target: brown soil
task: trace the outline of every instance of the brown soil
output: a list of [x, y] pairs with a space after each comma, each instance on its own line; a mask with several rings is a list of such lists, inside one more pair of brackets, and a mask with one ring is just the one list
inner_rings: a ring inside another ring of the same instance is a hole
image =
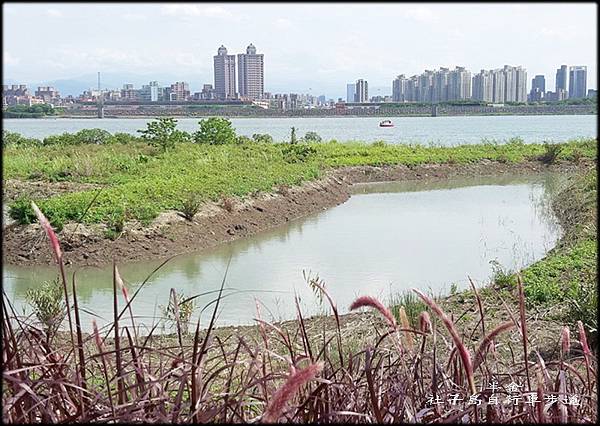
[[[567, 162], [546, 166], [536, 161], [513, 164], [485, 160], [475, 164], [435, 164], [415, 166], [398, 165], [377, 167], [371, 166], [348, 167], [332, 170], [323, 179], [291, 188], [283, 187], [272, 193], [235, 201], [231, 211], [218, 204], [206, 204], [195, 217], [193, 222], [186, 221], [174, 212], [162, 213], [149, 227], [143, 227], [138, 223], [127, 223], [123, 233], [113, 241], [104, 236], [105, 227], [101, 225], [88, 226], [73, 224], [67, 224], [58, 236], [62, 246], [65, 263], [83, 266], [96, 266], [111, 263], [114, 258], [122, 262], [164, 258], [178, 254], [206, 249], [225, 242], [252, 235], [287, 222], [344, 203], [350, 196], [349, 186], [355, 183], [385, 181], [440, 179], [458, 176], [496, 176], [506, 174], [527, 174], [545, 171], [572, 172], [592, 164]], [[53, 264], [53, 258], [39, 224], [23, 225], [12, 224], [3, 229], [3, 261], [10, 264], [28, 265]], [[5, 199], [11, 200], [24, 192], [47, 196], [66, 191], [81, 190], [80, 184], [7, 181], [5, 189]]]

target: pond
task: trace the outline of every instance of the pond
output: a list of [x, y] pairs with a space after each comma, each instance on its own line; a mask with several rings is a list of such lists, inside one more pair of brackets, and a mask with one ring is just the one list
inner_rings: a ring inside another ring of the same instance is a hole
[[[171, 287], [188, 296], [211, 292], [196, 299], [197, 315], [212, 300], [225, 276], [225, 289], [217, 325], [252, 324], [256, 314], [256, 300], [260, 301], [262, 318], [270, 320], [292, 319], [295, 315], [294, 293], [300, 297], [303, 315], [326, 313], [329, 307], [321, 304], [305, 280], [305, 276], [319, 277], [337, 303], [341, 313], [348, 312], [348, 307], [358, 295], [372, 295], [384, 301], [413, 287], [438, 294], [447, 292], [451, 285], [466, 289], [469, 276], [479, 285], [488, 282], [493, 272], [492, 260], [507, 269], [518, 269], [539, 259], [554, 246], [560, 235], [560, 229], [548, 206], [548, 196], [565, 176], [555, 173], [487, 178], [458, 178], [440, 181], [421, 181], [361, 184], [352, 186], [353, 196], [342, 205], [292, 222], [283, 226], [201, 252], [177, 256], [151, 277], [132, 305], [138, 323], [150, 327], [155, 319], [162, 315], [162, 306], [167, 304]], [[99, 326], [112, 321], [112, 271], [108, 268], [78, 268], [76, 274], [79, 302], [82, 307], [95, 314]], [[4, 290], [19, 312], [29, 309], [25, 299], [26, 290], [43, 281], [57, 277], [56, 267], [21, 267], [5, 265], [3, 269]], [[131, 293], [162, 261], [146, 261], [117, 265]], [[82, 313], [83, 329], [90, 331], [92, 314]], [[212, 309], [212, 305], [202, 313], [202, 325], [207, 325]], [[124, 306], [123, 298], [119, 293], [119, 303]]]

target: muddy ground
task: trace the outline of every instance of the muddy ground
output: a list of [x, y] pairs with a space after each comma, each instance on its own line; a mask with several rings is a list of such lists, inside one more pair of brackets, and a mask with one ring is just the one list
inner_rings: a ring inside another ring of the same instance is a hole
[[[195, 217], [193, 222], [187, 221], [174, 212], [164, 212], [150, 226], [144, 227], [137, 223], [127, 223], [123, 232], [114, 241], [104, 236], [106, 228], [102, 225], [67, 224], [58, 235], [62, 246], [65, 263], [81, 266], [98, 266], [111, 263], [114, 258], [121, 262], [166, 258], [178, 254], [207, 249], [222, 243], [251, 235], [284, 224], [289, 221], [339, 205], [350, 197], [350, 185], [363, 182], [441, 179], [459, 176], [497, 176], [505, 174], [528, 174], [547, 171], [564, 172], [574, 172], [583, 167], [590, 167], [593, 162], [564, 162], [547, 166], [537, 161], [531, 161], [515, 164], [485, 160], [472, 164], [434, 164], [414, 166], [397, 165], [393, 166], [361, 166], [340, 168], [329, 171], [322, 179], [291, 188], [278, 188], [273, 192], [235, 201], [232, 206], [225, 206], [215, 203], [207, 203]], [[26, 225], [6, 224], [3, 230], [3, 262], [22, 265], [53, 264], [53, 258], [43, 232], [38, 224]], [[37, 182], [5, 181], [4, 186], [4, 203], [12, 201], [22, 193], [27, 193], [31, 196], [45, 197], [69, 191], [85, 189], [80, 184]]]

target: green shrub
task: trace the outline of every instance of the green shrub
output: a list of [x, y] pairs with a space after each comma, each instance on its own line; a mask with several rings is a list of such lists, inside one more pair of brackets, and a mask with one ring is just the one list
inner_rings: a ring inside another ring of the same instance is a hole
[[26, 299], [33, 309], [34, 313], [36, 317], [44, 327], [46, 332], [47, 342], [51, 340], [58, 330], [66, 314], [66, 308], [62, 286], [59, 280], [57, 279], [51, 281], [47, 281], [36, 287], [28, 289], [26, 293]]
[[18, 133], [5, 130], [3, 130], [2, 135], [2, 147], [15, 146], [37, 146], [41, 145], [41, 141], [37, 139], [33, 138], [27, 138]]
[[501, 288], [513, 287], [516, 283], [516, 279], [514, 273], [508, 270], [504, 269], [500, 263], [496, 259], [489, 262], [492, 268], [492, 282], [499, 286]]
[[286, 162], [290, 163], [294, 163], [305, 162], [312, 156], [317, 153], [316, 149], [310, 146], [298, 144], [286, 144], [282, 149], [282, 153]]
[[112, 135], [110, 143], [120, 144], [124, 144], [122, 145], [133, 143], [139, 141], [139, 137], [136, 136], [128, 133], [118, 132], [113, 135]]
[[107, 144], [112, 142], [112, 135], [107, 131], [102, 129], [95, 128], [91, 129], [83, 129], [74, 134], [78, 144], [91, 144], [102, 145]]
[[79, 144], [76, 135], [65, 132], [60, 135], [51, 135], [44, 138], [42, 144], [46, 146], [53, 145], [75, 145]]
[[33, 223], [36, 219], [35, 214], [31, 206], [31, 200], [27, 195], [22, 195], [9, 205], [9, 216], [19, 224], [22, 225], [29, 224]]
[[386, 142], [381, 140], [371, 143], [373, 147], [382, 148], [386, 146]]
[[182, 217], [189, 221], [193, 221], [194, 216], [198, 213], [202, 204], [202, 198], [198, 194], [190, 192], [185, 197], [181, 203], [178, 213]]
[[322, 140], [321, 136], [317, 133], [313, 131], [310, 131], [306, 133], [303, 139], [305, 142], [314, 143], [318, 143], [322, 142]]
[[218, 117], [211, 117], [206, 119], [202, 119], [199, 123], [200, 129], [193, 134], [194, 142], [201, 144], [212, 144], [216, 145], [231, 144], [236, 143], [236, 134], [229, 119]]
[[563, 148], [561, 144], [551, 144], [545, 141], [543, 145], [544, 147], [544, 153], [537, 158], [544, 164], [549, 165], [554, 163], [557, 159]]
[[257, 143], [273, 143], [273, 139], [271, 135], [267, 134], [253, 134], [252, 137], [253, 141]]
[[244, 135], [238, 135], [240, 136], [236, 136], [235, 142], [239, 145], [246, 145], [253, 142], [254, 141], [250, 138]]

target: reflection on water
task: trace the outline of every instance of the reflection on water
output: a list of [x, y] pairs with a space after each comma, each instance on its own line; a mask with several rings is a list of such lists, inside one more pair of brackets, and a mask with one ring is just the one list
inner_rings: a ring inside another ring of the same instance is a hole
[[[438, 292], [457, 282], [459, 288], [468, 286], [467, 275], [479, 282], [486, 281], [491, 274], [490, 260], [496, 260], [505, 268], [516, 269], [533, 262], [554, 246], [560, 231], [548, 207], [548, 195], [565, 176], [548, 174], [531, 176], [507, 176], [492, 178], [461, 178], [424, 182], [414, 181], [354, 185], [352, 197], [342, 205], [271, 230], [199, 253], [179, 256], [173, 259], [149, 279], [133, 304], [133, 313], [148, 324], [161, 312], [161, 306], [166, 305], [172, 287], [188, 296], [210, 292], [198, 298], [197, 305], [203, 307], [213, 300], [230, 263], [218, 324], [250, 324], [256, 316], [255, 298], [261, 301], [263, 316], [274, 320], [294, 318], [294, 294], [299, 295], [304, 313], [313, 314], [324, 312], [303, 277], [303, 271], [319, 274], [343, 313], [355, 297], [364, 293], [386, 299], [390, 294], [415, 287]], [[112, 268], [80, 268], [75, 270], [80, 304], [100, 317], [98, 324], [110, 322], [112, 305]], [[26, 289], [42, 281], [55, 278], [57, 274], [54, 267], [27, 267], [4, 266], [4, 290], [19, 311], [27, 306], [23, 301]], [[132, 292], [162, 261], [152, 261], [117, 265]], [[88, 314], [82, 314], [84, 325], [89, 331], [92, 317]], [[211, 309], [202, 314], [203, 323], [207, 323]]]

